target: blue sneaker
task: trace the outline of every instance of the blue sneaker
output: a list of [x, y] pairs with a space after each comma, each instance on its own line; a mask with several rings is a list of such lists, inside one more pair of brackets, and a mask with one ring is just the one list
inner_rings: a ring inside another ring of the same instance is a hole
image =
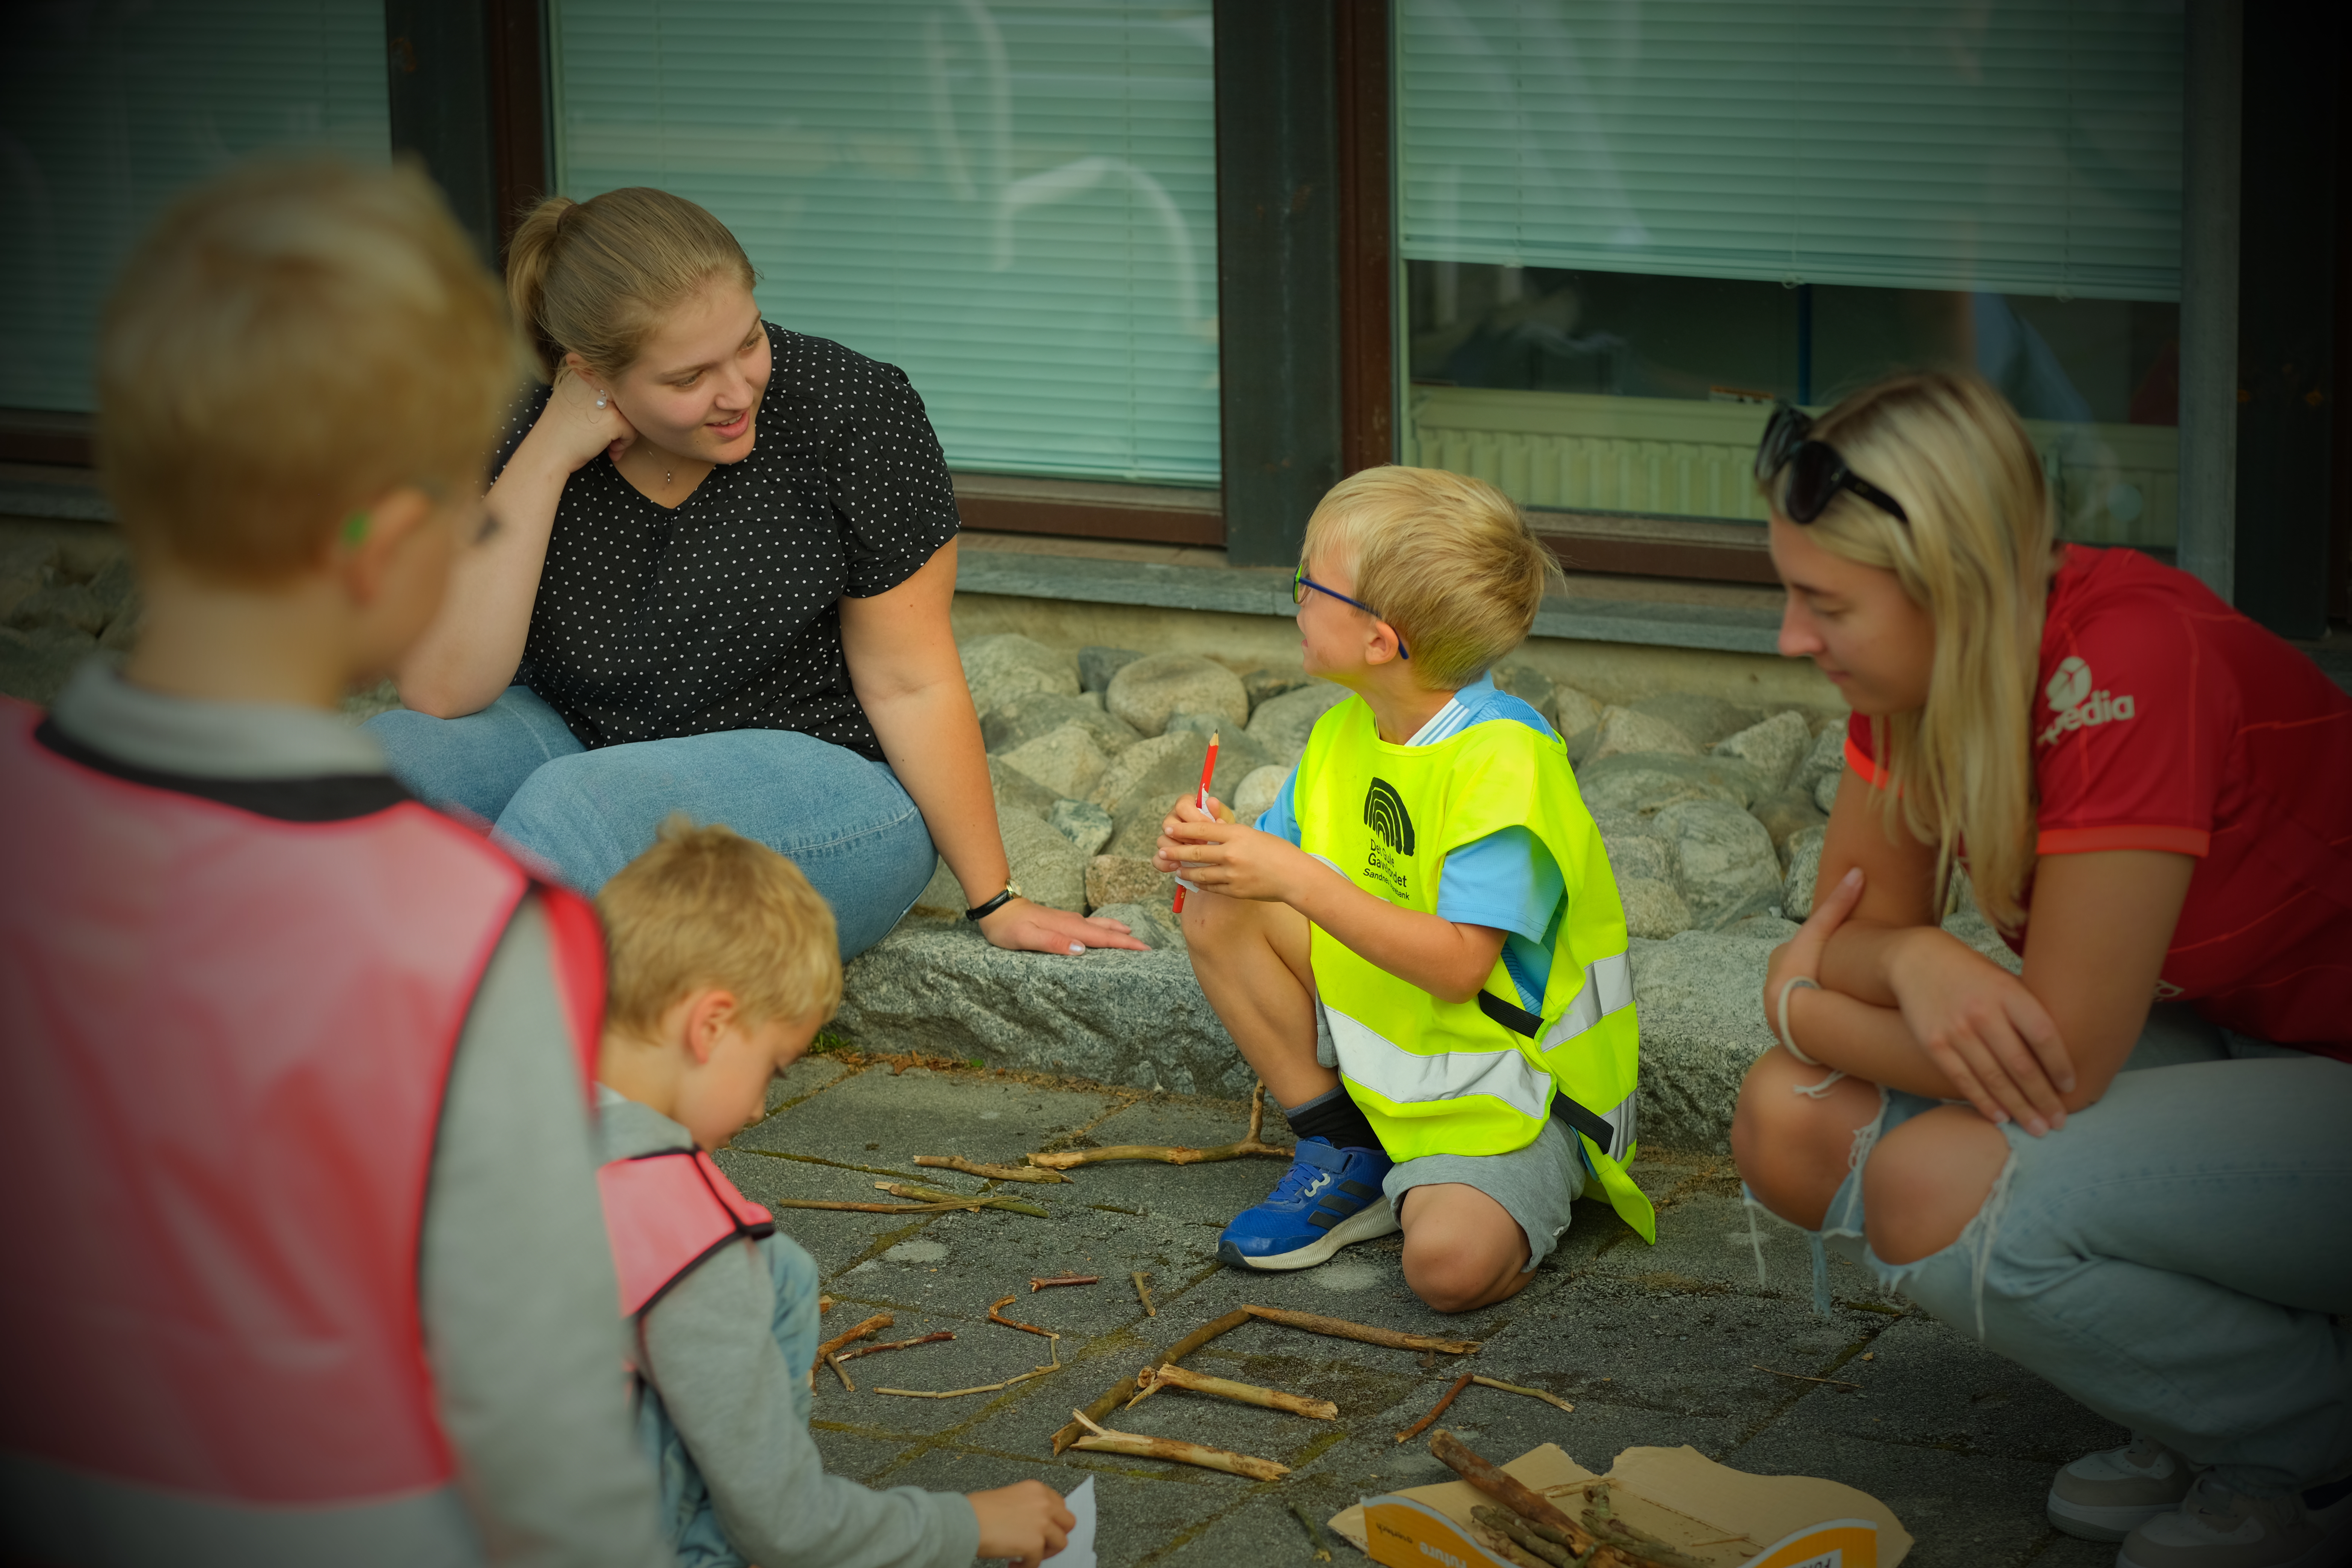
[[1262, 1270], [1295, 1270], [1320, 1264], [1346, 1245], [1394, 1233], [1400, 1227], [1381, 1184], [1393, 1163], [1378, 1148], [1338, 1148], [1319, 1136], [1297, 1142], [1294, 1164], [1266, 1200], [1238, 1215], [1221, 1234], [1217, 1250], [1220, 1259], [1230, 1266]]

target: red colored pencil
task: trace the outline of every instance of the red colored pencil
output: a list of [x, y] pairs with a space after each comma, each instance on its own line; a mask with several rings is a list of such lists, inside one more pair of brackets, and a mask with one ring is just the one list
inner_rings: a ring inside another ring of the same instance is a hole
[[[1209, 809], [1210, 789], [1217, 757], [1220, 735], [1213, 731], [1205, 759], [1197, 800], [1198, 806], [1205, 812]], [[1173, 911], [1181, 914], [1183, 909], [1186, 890], [1181, 881], [1176, 889], [1173, 901]]]

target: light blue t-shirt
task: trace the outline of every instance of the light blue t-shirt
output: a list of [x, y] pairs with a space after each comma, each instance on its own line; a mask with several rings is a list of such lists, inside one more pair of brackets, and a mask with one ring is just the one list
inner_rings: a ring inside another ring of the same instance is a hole
[[[1520, 994], [1520, 1005], [1538, 1013], [1549, 974], [1558, 926], [1565, 912], [1565, 879], [1550, 854], [1528, 828], [1516, 826], [1502, 829], [1451, 851], [1441, 870], [1436, 913], [1441, 919], [1507, 931], [1501, 960]], [[1447, 739], [1475, 723], [1501, 720], [1517, 721], [1549, 737], [1555, 731], [1529, 704], [1496, 688], [1489, 673], [1459, 690], [1406, 744], [1429, 745]], [[1303, 837], [1295, 813], [1295, 767], [1271, 806], [1258, 817], [1255, 826], [1298, 846]]]

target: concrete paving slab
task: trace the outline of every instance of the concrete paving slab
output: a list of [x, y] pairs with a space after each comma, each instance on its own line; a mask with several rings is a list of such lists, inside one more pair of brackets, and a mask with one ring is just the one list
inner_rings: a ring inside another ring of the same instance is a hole
[[1970, 1337], [1917, 1313], [1895, 1322], [1871, 1343], [1871, 1361], [1848, 1360], [1836, 1375], [1866, 1385], [1859, 1397], [1824, 1389], [1808, 1395], [1790, 1414], [1790, 1420], [1868, 1439], [2031, 1460], [2055, 1467], [2094, 1450], [2116, 1447], [2129, 1440], [2128, 1432], [2087, 1408], [2024, 1367], [1984, 1349]]
[[928, 1450], [887, 1473], [886, 1483], [961, 1492], [987, 1489], [1034, 1478], [1066, 1494], [1092, 1475], [1095, 1481], [1098, 1514], [1097, 1557], [1105, 1564], [1152, 1563], [1263, 1484], [1194, 1468], [1107, 1455], [1071, 1454], [1062, 1465], [958, 1447]]
[[1761, 1474], [1802, 1474], [1832, 1479], [1864, 1490], [1890, 1507], [1917, 1542], [1904, 1568], [2007, 1568], [2034, 1561], [2055, 1535], [2042, 1510], [2053, 1467], [2038, 1463], [1860, 1439], [1799, 1423], [1792, 1415], [1718, 1458], [1733, 1468]]

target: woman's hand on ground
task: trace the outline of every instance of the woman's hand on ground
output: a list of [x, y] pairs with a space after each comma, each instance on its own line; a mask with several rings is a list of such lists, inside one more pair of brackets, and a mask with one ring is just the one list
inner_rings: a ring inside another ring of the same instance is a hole
[[983, 935], [994, 945], [1007, 950], [1070, 954], [1079, 953], [1091, 947], [1149, 952], [1149, 945], [1133, 937], [1125, 923], [1103, 917], [1085, 917], [1036, 903], [1024, 898], [1016, 898], [977, 922]]
[[1904, 1020], [1923, 1051], [1979, 1112], [1996, 1124], [2013, 1120], [2037, 1137], [2065, 1123], [2064, 1096], [2075, 1088], [2073, 1060], [2050, 1015], [2023, 981], [1942, 931], [1922, 928], [1910, 935], [1892, 963], [1890, 977]]
[[637, 433], [608, 395], [604, 407], [597, 406], [599, 393], [565, 365], [558, 368], [549, 400], [528, 437], [552, 462], [561, 465], [565, 472], [575, 472], [603, 452], [616, 461], [637, 438]]
[[1234, 822], [1231, 813], [1212, 798], [1213, 816], [1190, 800], [1180, 800], [1163, 824], [1153, 863], [1160, 870], [1180, 874], [1193, 886], [1229, 897], [1262, 901], [1288, 901], [1302, 868], [1316, 865], [1312, 858], [1283, 838]]
[[979, 1523], [978, 1558], [1004, 1559], [1033, 1568], [1062, 1550], [1076, 1521], [1059, 1495], [1042, 1482], [1031, 1479], [997, 1489], [966, 1494]]

